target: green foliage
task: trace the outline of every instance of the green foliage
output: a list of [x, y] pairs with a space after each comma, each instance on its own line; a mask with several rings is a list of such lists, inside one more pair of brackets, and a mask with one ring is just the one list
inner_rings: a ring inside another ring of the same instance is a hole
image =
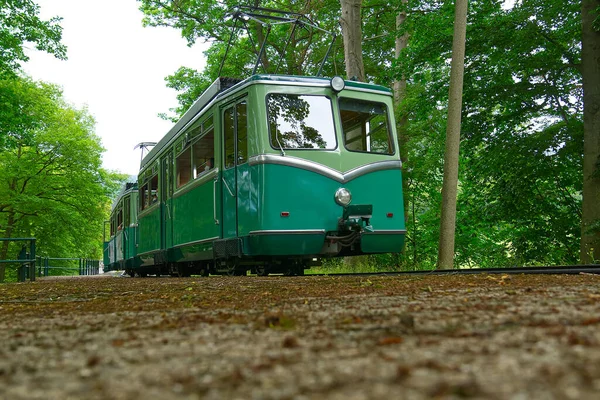
[[60, 43], [63, 29], [58, 24], [62, 18], [55, 17], [47, 21], [39, 19], [39, 6], [31, 0], [0, 0], [0, 79], [4, 78], [9, 75], [13, 75], [16, 70], [20, 69], [20, 62], [29, 60], [24, 50], [25, 43], [34, 43], [37, 49], [54, 55], [60, 59], [66, 59], [66, 47]]
[[36, 85], [28, 79], [17, 79], [13, 77], [0, 80], [0, 150], [7, 148], [13, 148], [19, 143], [28, 143], [36, 130], [41, 129], [44, 125], [44, 121], [54, 112], [55, 102], [60, 96], [60, 91], [56, 87], [42, 83]]
[[[0, 236], [5, 237], [36, 237], [39, 256], [100, 258], [102, 253], [102, 240], [103, 222], [110, 206], [108, 196], [116, 190], [122, 177], [101, 169], [101, 155], [103, 151], [99, 138], [93, 133], [94, 121], [87, 111], [75, 109], [64, 102], [60, 89], [55, 86], [20, 78], [13, 78], [0, 81], [0, 97], [8, 93], [16, 104], [27, 105], [28, 117], [6, 121], [10, 129], [11, 146], [0, 153]], [[0, 250], [0, 260], [12, 254], [15, 250], [6, 243]]]
[[[490, 266], [577, 262], [581, 193], [582, 127], [581, 79], [578, 69], [580, 45], [579, 1], [555, 2], [528, 0], [519, 2], [511, 9], [504, 9], [500, 1], [470, 1], [466, 52], [460, 176], [457, 223], [456, 264], [463, 266]], [[410, 34], [410, 44], [395, 66], [395, 77], [408, 77], [408, 93], [400, 111], [408, 117], [408, 159], [405, 175], [409, 182], [409, 239], [405, 257], [409, 262], [430, 263], [436, 256], [434, 249], [437, 239], [443, 137], [452, 31], [452, 1], [434, 5], [411, 1], [406, 25], [403, 29]]]
[[[253, 21], [249, 21], [244, 24], [238, 21], [236, 25], [236, 35], [228, 47], [234, 23], [230, 16], [240, 1], [181, 0], [176, 2], [149, 0], [139, 0], [140, 9], [145, 15], [143, 22], [146, 26], [169, 26], [181, 30], [183, 36], [190, 45], [199, 40], [208, 41], [212, 44], [205, 54], [207, 61], [206, 67], [202, 73], [183, 66], [173, 75], [166, 78], [168, 86], [179, 91], [180, 106], [173, 110], [174, 116], [161, 115], [164, 118], [176, 120], [217, 77], [247, 78], [253, 71], [262, 40], [267, 34], [267, 28]], [[268, 45], [256, 72], [279, 73], [297, 75], [317, 74], [331, 41], [331, 36], [317, 29], [306, 27], [297, 29], [293, 40], [287, 43], [293, 29], [291, 24], [273, 24], [268, 35]], [[261, 7], [278, 9], [306, 14], [312, 21], [317, 21], [320, 28], [339, 33], [339, 2], [330, 0], [318, 0], [304, 3], [292, 2], [282, 3], [269, 1], [260, 3]], [[329, 76], [343, 73], [343, 48], [340, 35], [335, 43], [328, 62], [324, 67], [323, 74]], [[241, 5], [255, 5], [252, 1]]]

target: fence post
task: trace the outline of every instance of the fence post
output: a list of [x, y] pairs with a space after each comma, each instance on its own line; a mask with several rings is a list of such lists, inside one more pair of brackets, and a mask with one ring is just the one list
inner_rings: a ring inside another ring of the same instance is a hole
[[[23, 282], [27, 279], [26, 275], [25, 262], [23, 262], [19, 264], [17, 272], [17, 278], [18, 282]], [[27, 253], [26, 246], [22, 244], [22, 248], [18, 255], [18, 260], [23, 260], [23, 261], [27, 259]]]
[[29, 259], [31, 260], [29, 264], [29, 267], [30, 281], [33, 282], [35, 281], [35, 275], [36, 257], [35, 253], [36, 249], [36, 241], [37, 240], [33, 239], [30, 242], [30, 254]]

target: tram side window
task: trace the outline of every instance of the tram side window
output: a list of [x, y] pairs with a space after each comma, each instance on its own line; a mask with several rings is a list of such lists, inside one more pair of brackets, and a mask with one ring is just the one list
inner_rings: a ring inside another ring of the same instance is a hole
[[195, 179], [202, 175], [206, 172], [214, 168], [214, 129], [211, 127], [204, 136], [203, 136], [192, 145], [193, 167], [193, 178]]
[[158, 202], [158, 175], [156, 174], [149, 178], [144, 185], [142, 185], [140, 192], [140, 210], [146, 209], [154, 204]]
[[[122, 208], [121, 208], [118, 210], [117, 217], [117, 229], [118, 231], [122, 230], [123, 226], [123, 212]], [[119, 206], [121, 207], [123, 206]]]
[[343, 131], [344, 143], [347, 150], [359, 152], [365, 152], [390, 155], [394, 153], [394, 149], [392, 143], [392, 139], [387, 116], [388, 114], [386, 104], [347, 98], [340, 98], [339, 105]]
[[191, 155], [191, 147], [188, 147], [176, 157], [176, 187], [178, 188], [184, 185], [190, 181], [191, 177], [192, 162]]
[[124, 201], [124, 227], [128, 227], [130, 224], [130, 203], [131, 199], [130, 197], [126, 197]]
[[152, 205], [158, 202], [158, 194], [159, 196], [158, 189], [158, 175], [154, 175], [151, 179], [150, 184], [150, 190], [151, 194], [150, 199], [150, 205]]
[[225, 168], [232, 168], [235, 164], [235, 159], [234, 126], [234, 108], [230, 108], [224, 111], [224, 136], [225, 158]]
[[240, 165], [246, 162], [248, 157], [247, 142], [247, 132], [248, 128], [247, 117], [247, 106], [246, 102], [242, 102], [236, 105], [237, 123], [237, 164]]
[[143, 185], [142, 186], [139, 192], [140, 208], [140, 210], [144, 210], [144, 209], [148, 208], [149, 204], [149, 182], [148, 182]]

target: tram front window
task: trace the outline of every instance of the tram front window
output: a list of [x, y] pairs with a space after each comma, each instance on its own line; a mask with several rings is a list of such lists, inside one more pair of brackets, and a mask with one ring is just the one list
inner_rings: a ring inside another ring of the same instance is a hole
[[330, 98], [323, 96], [284, 94], [268, 94], [267, 99], [267, 111], [271, 146], [276, 149], [317, 149], [332, 150], [337, 147], [333, 119], [333, 112]]
[[352, 151], [392, 155], [394, 150], [388, 119], [388, 113], [386, 105], [382, 103], [346, 98], [340, 98], [339, 103], [340, 113], [343, 131], [344, 144], [346, 149]]

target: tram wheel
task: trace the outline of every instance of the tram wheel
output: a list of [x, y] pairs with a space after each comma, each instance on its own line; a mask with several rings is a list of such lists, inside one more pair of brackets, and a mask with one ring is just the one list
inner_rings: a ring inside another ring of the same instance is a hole
[[209, 275], [209, 269], [208, 265], [205, 265], [201, 270], [200, 275], [203, 277], [208, 277]]
[[265, 265], [259, 265], [255, 267], [257, 276], [268, 276], [269, 272], [268, 271], [268, 267]]
[[236, 276], [236, 267], [235, 263], [228, 263], [225, 274], [228, 276]]

